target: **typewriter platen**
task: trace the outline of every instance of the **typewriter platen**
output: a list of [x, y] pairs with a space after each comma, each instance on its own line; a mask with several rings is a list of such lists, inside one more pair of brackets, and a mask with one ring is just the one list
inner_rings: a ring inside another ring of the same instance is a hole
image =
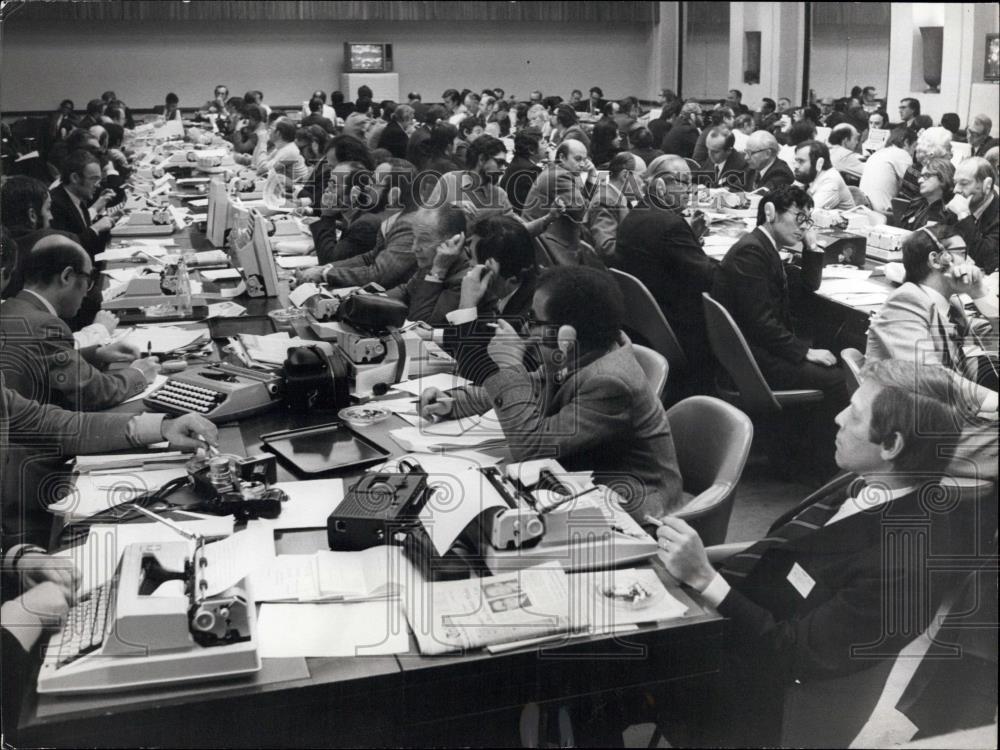
[[207, 595], [212, 567], [210, 559], [206, 558], [204, 539], [198, 539], [193, 554], [187, 542], [136, 543], [126, 547], [113, 580], [93, 590], [71, 608], [63, 628], [50, 638], [38, 679], [38, 693], [69, 693], [110, 691], [181, 682], [235, 677], [261, 670], [257, 648], [255, 604], [240, 584], [215, 595]]

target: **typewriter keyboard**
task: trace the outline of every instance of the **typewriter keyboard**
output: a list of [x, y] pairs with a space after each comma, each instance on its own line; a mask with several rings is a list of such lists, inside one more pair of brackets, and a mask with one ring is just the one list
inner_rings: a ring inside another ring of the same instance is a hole
[[113, 605], [113, 584], [109, 583], [94, 589], [84, 598], [77, 602], [68, 612], [65, 626], [52, 640], [49, 653], [52, 653], [52, 645], [56, 646], [57, 668], [64, 666], [100, 647], [104, 639], [109, 610]]
[[225, 400], [225, 394], [221, 392], [184, 382], [170, 379], [150, 397], [175, 410], [188, 412], [207, 413], [213, 410]]

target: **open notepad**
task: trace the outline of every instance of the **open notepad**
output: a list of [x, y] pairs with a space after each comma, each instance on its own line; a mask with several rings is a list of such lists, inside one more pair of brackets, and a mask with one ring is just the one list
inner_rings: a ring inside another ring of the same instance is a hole
[[481, 415], [473, 415], [435, 423], [427, 421], [417, 426], [401, 428], [390, 431], [390, 436], [405, 450], [416, 452], [431, 452], [454, 449], [487, 447], [504, 444], [505, 439], [503, 431], [495, 411], [491, 410]]

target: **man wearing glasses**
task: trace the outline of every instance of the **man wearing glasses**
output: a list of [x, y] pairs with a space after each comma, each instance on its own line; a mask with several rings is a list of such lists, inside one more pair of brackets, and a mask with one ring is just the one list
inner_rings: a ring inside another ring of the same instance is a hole
[[747, 141], [745, 154], [747, 164], [749, 168], [748, 189], [754, 190], [759, 189], [770, 191], [793, 183], [795, 178], [791, 168], [782, 160], [778, 158], [780, 147], [774, 135], [769, 132], [761, 130], [750, 135]]
[[[43, 403], [52, 403], [71, 410], [94, 411], [113, 407], [141, 392], [153, 381], [159, 368], [155, 358], [139, 358], [139, 352], [124, 342], [114, 342], [105, 346], [74, 349], [74, 339], [65, 320], [75, 316], [87, 292], [94, 288], [97, 279], [91, 259], [79, 244], [62, 235], [51, 235], [37, 242], [25, 267], [25, 281], [23, 290], [4, 303], [0, 329], [5, 339], [1, 360], [7, 386], [26, 398]], [[130, 363], [128, 367], [106, 372], [111, 363]]]
[[[734, 244], [723, 260], [714, 282], [712, 296], [728, 309], [746, 340], [766, 381], [774, 389], [820, 389], [825, 393], [824, 406], [831, 414], [816, 414], [815, 426], [829, 428], [833, 414], [847, 404], [848, 398], [844, 377], [832, 351], [813, 347], [796, 332], [790, 298], [803, 290], [814, 291], [821, 277], [823, 253], [814, 251], [816, 240], [810, 217], [813, 201], [804, 189], [794, 186], [787, 186], [771, 192], [762, 198], [758, 208], [757, 228]], [[802, 244], [802, 268], [786, 266], [779, 254], [779, 250], [797, 247]], [[832, 469], [832, 432], [828, 435], [817, 435], [814, 444], [824, 452], [820, 458]]]

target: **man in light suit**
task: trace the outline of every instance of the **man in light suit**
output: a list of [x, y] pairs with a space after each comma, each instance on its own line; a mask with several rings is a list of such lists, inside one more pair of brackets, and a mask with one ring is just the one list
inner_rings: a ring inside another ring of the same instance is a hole
[[893, 360], [869, 365], [849, 407], [837, 415], [836, 461], [849, 474], [828, 485], [776, 521], [764, 539], [721, 561], [721, 569], [716, 572], [697, 533], [685, 521], [668, 516], [657, 531], [665, 567], [675, 577], [694, 589], [732, 623], [723, 658], [723, 671], [712, 695], [704, 700], [716, 715], [698, 720], [709, 737], [685, 738], [691, 745], [756, 747], [779, 745], [783, 692], [792, 682], [827, 679], [866, 669], [877, 659], [890, 658], [926, 628], [948, 581], [928, 573], [935, 557], [959, 552], [956, 530], [976, 512], [964, 502], [943, 511], [925, 500], [934, 491], [948, 461], [939, 450], [941, 440], [956, 432], [955, 385], [942, 368]]

